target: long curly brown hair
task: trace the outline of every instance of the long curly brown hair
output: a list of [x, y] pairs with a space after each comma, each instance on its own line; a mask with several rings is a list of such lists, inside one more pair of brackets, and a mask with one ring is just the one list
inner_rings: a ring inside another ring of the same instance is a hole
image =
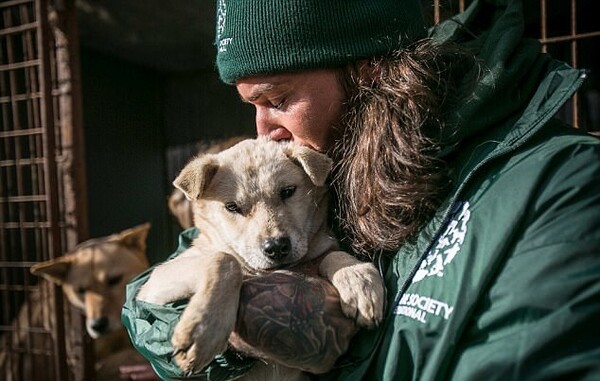
[[370, 76], [362, 75], [365, 62], [353, 64], [342, 71], [340, 79], [348, 95], [346, 111], [341, 121], [344, 133], [332, 151], [336, 164], [333, 180], [338, 206], [338, 215], [344, 234], [349, 237], [355, 251], [364, 254], [376, 250], [393, 251], [412, 238], [432, 216], [447, 194], [450, 184], [447, 164], [439, 157], [445, 139], [453, 127], [444, 120], [460, 100], [464, 90], [463, 85], [466, 74], [477, 72], [475, 58], [455, 45], [439, 44], [427, 39], [387, 57], [370, 60], [368, 64]]

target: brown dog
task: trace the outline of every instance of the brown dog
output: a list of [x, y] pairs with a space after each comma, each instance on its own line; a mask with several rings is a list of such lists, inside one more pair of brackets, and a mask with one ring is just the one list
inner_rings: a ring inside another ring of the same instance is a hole
[[70, 252], [58, 258], [36, 264], [31, 268], [31, 272], [61, 286], [70, 303], [82, 310], [86, 317], [86, 330], [94, 340], [97, 376], [97, 380], [118, 380], [118, 366], [122, 365], [146, 362], [133, 348], [120, 319], [121, 309], [125, 299], [125, 285], [138, 274], [149, 268], [146, 256], [146, 238], [151, 225], [146, 223], [109, 236], [86, 241], [80, 244]]
[[[242, 281], [245, 277], [295, 265], [323, 256], [319, 266], [319, 274], [328, 279], [338, 290], [344, 313], [362, 326], [372, 327], [380, 321], [383, 313], [384, 295], [383, 283], [377, 270], [371, 263], [364, 263], [341, 251], [327, 226], [328, 196], [326, 181], [331, 168], [331, 160], [325, 155], [292, 142], [276, 142], [263, 138], [247, 140], [217, 154], [200, 155], [183, 169], [173, 184], [194, 203], [194, 221], [201, 233], [190, 248], [177, 257], [156, 267], [147, 282], [141, 289], [137, 298], [152, 303], [161, 304], [185, 298], [191, 298], [176, 327], [172, 339], [176, 362], [186, 373], [201, 369], [226, 348], [228, 339], [234, 328]], [[286, 379], [302, 375], [299, 370], [285, 369], [283, 373], [277, 371], [272, 374], [286, 374]]]

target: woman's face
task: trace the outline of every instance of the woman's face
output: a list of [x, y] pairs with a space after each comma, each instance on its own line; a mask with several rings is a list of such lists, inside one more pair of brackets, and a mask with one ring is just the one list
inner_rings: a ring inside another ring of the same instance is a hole
[[326, 152], [333, 144], [335, 140], [341, 133], [339, 126], [339, 122], [343, 107], [344, 93], [338, 77], [338, 71], [332, 70], [316, 70], [308, 71], [243, 78], [237, 81], [236, 86], [242, 100], [255, 106], [256, 112], [255, 120], [258, 135], [267, 135], [276, 140], [292, 140], [321, 152]]

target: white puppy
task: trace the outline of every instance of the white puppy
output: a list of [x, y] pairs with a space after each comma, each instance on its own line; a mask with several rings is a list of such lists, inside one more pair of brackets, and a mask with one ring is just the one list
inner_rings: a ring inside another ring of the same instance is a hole
[[201, 233], [190, 248], [177, 257], [156, 267], [138, 295], [138, 299], [157, 304], [191, 298], [175, 329], [172, 342], [176, 352], [175, 360], [182, 369], [189, 372], [200, 370], [227, 347], [228, 338], [234, 329], [242, 282], [245, 277], [300, 263], [324, 256], [319, 265], [319, 273], [333, 284], [339, 293], [343, 311], [361, 326], [372, 327], [382, 319], [384, 300], [383, 282], [376, 268], [370, 263], [364, 263], [341, 251], [327, 226], [328, 198], [326, 180], [331, 168], [331, 160], [325, 155], [291, 142], [277, 142], [264, 138], [246, 140], [220, 153], [201, 155], [190, 162], [173, 183], [194, 203], [194, 222]]

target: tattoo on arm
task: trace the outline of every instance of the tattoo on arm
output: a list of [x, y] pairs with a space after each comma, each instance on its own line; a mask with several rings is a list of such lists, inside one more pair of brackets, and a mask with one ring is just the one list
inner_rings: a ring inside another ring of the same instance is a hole
[[251, 353], [289, 366], [317, 373], [325, 372], [332, 368], [337, 358], [347, 350], [351, 338], [357, 330], [354, 322], [342, 313], [337, 292], [331, 284], [322, 278], [309, 276], [295, 272], [280, 270], [265, 276], [253, 278], [245, 281], [242, 288], [236, 333], [241, 340], [252, 348]]

